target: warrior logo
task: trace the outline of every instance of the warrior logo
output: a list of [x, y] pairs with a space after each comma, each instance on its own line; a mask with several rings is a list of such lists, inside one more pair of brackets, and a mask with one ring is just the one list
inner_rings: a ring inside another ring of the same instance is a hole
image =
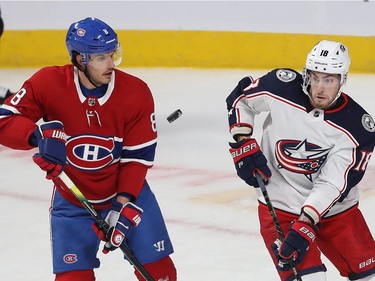
[[162, 240], [152, 245], [156, 248], [156, 251], [160, 252], [165, 250], [164, 241], [165, 240]]
[[299, 141], [301, 140], [281, 140], [277, 142], [276, 147], [275, 155], [279, 165], [278, 167], [281, 169], [283, 168], [294, 173], [304, 174], [312, 182], [312, 174], [316, 173], [321, 167], [325, 161], [328, 155], [329, 149], [322, 149], [320, 146], [307, 142], [307, 140]]

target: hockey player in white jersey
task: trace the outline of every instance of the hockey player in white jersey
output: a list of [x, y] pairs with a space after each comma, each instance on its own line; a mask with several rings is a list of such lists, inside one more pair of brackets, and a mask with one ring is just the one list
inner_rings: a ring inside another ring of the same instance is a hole
[[[247, 76], [241, 80], [226, 100], [229, 117], [230, 132], [236, 142], [230, 144], [230, 149], [238, 175], [247, 183], [255, 187], [259, 186], [254, 176], [256, 172], [262, 176], [282, 230], [286, 236], [284, 241], [276, 242], [279, 236], [262, 194], [258, 188], [260, 231], [266, 246], [273, 260], [282, 281], [294, 280], [299, 274], [304, 281], [326, 281], [326, 269], [321, 259], [321, 254], [325, 255], [339, 271], [341, 275], [349, 280], [375, 280], [375, 242], [370, 230], [358, 207], [359, 199], [358, 185], [363, 177], [374, 148], [375, 138], [375, 124], [373, 118], [343, 90], [349, 70], [350, 60], [346, 46], [339, 42], [323, 40], [314, 46], [308, 55], [302, 75], [291, 69], [275, 69], [257, 80]], [[252, 135], [255, 115], [265, 111], [267, 115], [263, 127], [263, 134], [260, 148]]]

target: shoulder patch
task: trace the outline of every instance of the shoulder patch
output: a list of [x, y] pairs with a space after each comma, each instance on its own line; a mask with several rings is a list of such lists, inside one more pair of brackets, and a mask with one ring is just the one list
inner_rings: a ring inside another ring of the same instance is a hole
[[293, 81], [296, 77], [297, 76], [296, 73], [290, 70], [284, 69], [278, 69], [276, 73], [277, 78], [283, 82], [288, 82]]
[[368, 114], [364, 114], [362, 117], [362, 124], [365, 129], [370, 132], [375, 132], [375, 123], [372, 117]]

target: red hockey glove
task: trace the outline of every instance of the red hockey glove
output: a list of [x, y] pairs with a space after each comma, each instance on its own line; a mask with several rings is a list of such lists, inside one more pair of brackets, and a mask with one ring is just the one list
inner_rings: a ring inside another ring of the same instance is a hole
[[244, 139], [236, 143], [228, 143], [231, 147], [229, 150], [232, 156], [237, 172], [238, 176], [242, 179], [248, 184], [255, 187], [260, 187], [255, 177], [255, 173], [257, 172], [261, 175], [264, 180], [266, 185], [268, 179], [271, 175], [271, 172], [267, 165], [267, 161], [255, 139], [251, 138], [247, 139]]
[[315, 232], [312, 225], [304, 221], [294, 220], [289, 227], [289, 231], [284, 241], [280, 244], [280, 240], [276, 241], [272, 244], [272, 248], [276, 257], [279, 262], [279, 269], [282, 271], [287, 271], [291, 269], [291, 264], [297, 265], [297, 264], [301, 263], [304, 257], [308, 250], [310, 245], [315, 239]]
[[105, 254], [118, 248], [122, 243], [124, 239], [130, 235], [132, 230], [139, 225], [143, 211], [140, 207], [130, 202], [126, 203], [124, 205], [116, 201], [113, 206], [112, 210], [108, 214], [105, 219], [109, 226], [108, 233], [104, 234], [95, 223], [93, 226], [93, 230], [99, 237], [103, 241], [108, 242], [104, 245], [103, 252]]
[[66, 162], [66, 149], [65, 144], [66, 140], [66, 136], [64, 132], [64, 128], [62, 123], [58, 121], [51, 121], [41, 125], [35, 129], [34, 134], [35, 141], [39, 148], [39, 152], [33, 155], [33, 160], [42, 170], [47, 172], [46, 179], [52, 179], [58, 177], [63, 170], [65, 166]]

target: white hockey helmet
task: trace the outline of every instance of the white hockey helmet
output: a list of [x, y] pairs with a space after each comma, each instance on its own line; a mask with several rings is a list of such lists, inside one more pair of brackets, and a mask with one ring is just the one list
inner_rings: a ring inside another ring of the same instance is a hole
[[342, 91], [342, 87], [345, 85], [350, 64], [350, 59], [347, 47], [343, 43], [334, 41], [322, 40], [315, 45], [307, 56], [306, 63], [302, 73], [303, 79], [303, 89], [306, 94], [308, 94], [308, 87], [310, 83], [309, 78], [308, 71], [314, 71], [331, 74], [340, 74], [340, 86], [336, 100], [339, 97]]

